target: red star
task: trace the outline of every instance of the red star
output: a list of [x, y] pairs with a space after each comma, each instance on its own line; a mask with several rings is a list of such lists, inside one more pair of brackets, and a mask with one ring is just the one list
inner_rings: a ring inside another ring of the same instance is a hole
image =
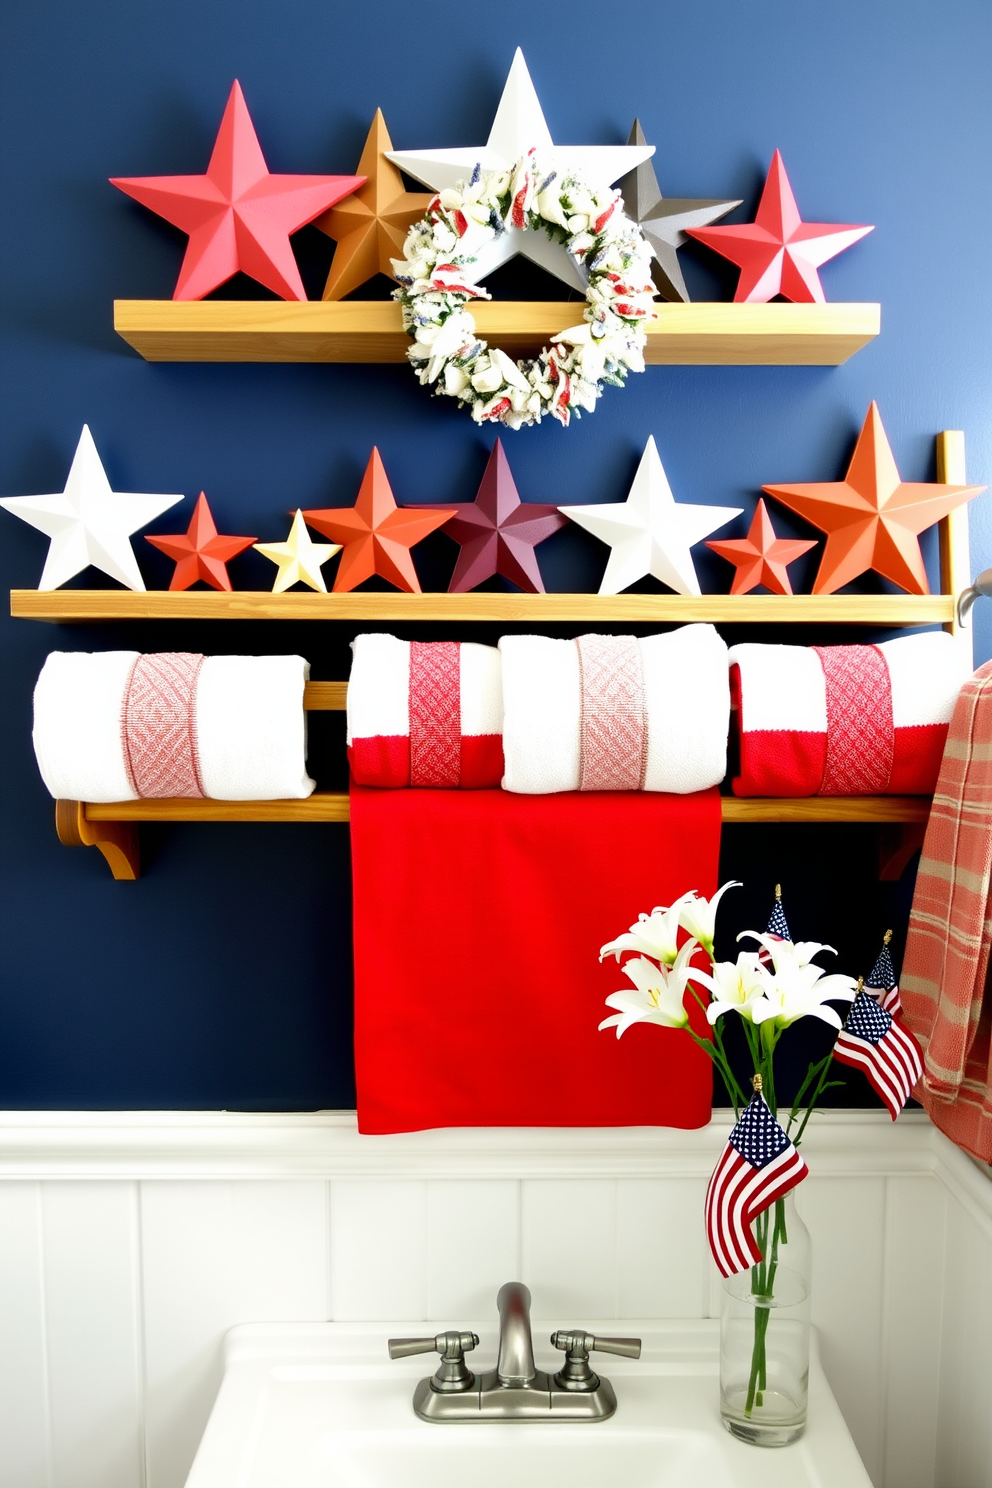
[[871, 568], [909, 593], [926, 594], [930, 591], [917, 536], [959, 505], [981, 493], [985, 487], [901, 482], [876, 404], [872, 401], [844, 481], [762, 487], [765, 492], [829, 534], [812, 594], [832, 594]]
[[736, 570], [730, 590], [730, 594], [747, 593], [761, 585], [773, 593], [788, 595], [793, 593], [786, 567], [816, 545], [815, 541], [776, 538], [763, 498], [759, 498], [753, 520], [746, 539], [710, 541], [705, 545], [735, 565]]
[[354, 507], [303, 511], [305, 522], [344, 548], [334, 581], [333, 592], [349, 592], [376, 573], [407, 593], [422, 593], [410, 549], [449, 519], [453, 509], [422, 506], [397, 507], [378, 450], [373, 448]]
[[498, 573], [526, 592], [545, 593], [534, 547], [565, 525], [568, 519], [556, 506], [521, 502], [501, 442], [497, 440], [489, 459], [474, 503], [459, 503], [449, 508], [453, 515], [444, 532], [462, 546], [448, 592], [469, 592], [484, 580]]
[[874, 227], [802, 222], [780, 154], [775, 150], [754, 223], [685, 229], [688, 235], [700, 241], [741, 268], [741, 275], [734, 298], [735, 302], [765, 303], [778, 294], [794, 302], [825, 302], [817, 268], [871, 231]]
[[177, 563], [169, 588], [173, 591], [186, 590], [199, 579], [216, 589], [230, 591], [232, 587], [226, 568], [226, 563], [256, 542], [255, 537], [219, 536], [205, 494], [200, 492], [188, 530], [185, 534], [149, 536], [145, 539]]
[[173, 299], [199, 300], [241, 270], [284, 299], [307, 299], [288, 237], [363, 184], [364, 176], [275, 175], [268, 172], [239, 83], [234, 82], [205, 175], [126, 178], [111, 178], [111, 183], [190, 235]]

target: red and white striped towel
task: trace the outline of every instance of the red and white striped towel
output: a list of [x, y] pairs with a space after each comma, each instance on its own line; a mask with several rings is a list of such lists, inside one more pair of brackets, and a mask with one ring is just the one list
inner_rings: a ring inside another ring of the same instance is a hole
[[42, 778], [53, 797], [91, 802], [112, 802], [142, 798], [207, 797], [224, 800], [306, 798], [315, 788], [306, 771], [306, 735], [303, 694], [309, 664], [298, 656], [248, 657], [169, 653], [142, 655], [134, 652], [54, 653], [48, 656], [35, 688], [33, 741]]
[[933, 1121], [950, 1139], [985, 1163], [992, 1162], [992, 1007], [987, 987], [992, 929], [992, 661], [979, 669], [963, 686], [953, 714], [919, 866], [900, 981], [903, 1016], [924, 1050], [924, 1075], [915, 1092]]
[[735, 795], [795, 797], [815, 795], [930, 794], [934, 788], [955, 700], [971, 669], [961, 648], [948, 633], [936, 632], [904, 637], [875, 646], [807, 647], [742, 643], [730, 648], [731, 685], [740, 741], [740, 774], [732, 781]]
[[387, 634], [364, 634], [353, 641], [353, 662], [347, 697], [347, 746], [353, 781], [360, 785], [396, 788], [413, 787], [477, 789], [498, 786], [503, 772], [500, 657], [496, 648], [470, 643], [425, 643], [404, 641]]
[[725, 777], [729, 713], [727, 647], [711, 625], [690, 625], [642, 639], [626, 636], [589, 635], [573, 641], [536, 636], [503, 637], [499, 643], [503, 667], [505, 789], [526, 795], [582, 790], [643, 790], [685, 794], [710, 788]]

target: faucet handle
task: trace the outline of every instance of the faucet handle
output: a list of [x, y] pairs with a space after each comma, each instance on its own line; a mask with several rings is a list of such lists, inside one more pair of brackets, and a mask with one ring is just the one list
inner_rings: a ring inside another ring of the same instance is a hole
[[641, 1352], [641, 1340], [634, 1338], [600, 1337], [579, 1329], [571, 1330], [559, 1330], [550, 1336], [551, 1345], [567, 1354], [563, 1368], [555, 1375], [555, 1381], [561, 1388], [576, 1391], [596, 1389], [601, 1381], [589, 1366], [589, 1353], [596, 1351], [637, 1359]]
[[437, 1392], [448, 1393], [469, 1390], [474, 1383], [474, 1376], [464, 1363], [464, 1354], [478, 1346], [479, 1338], [474, 1332], [447, 1331], [432, 1337], [389, 1339], [388, 1350], [391, 1359], [403, 1358], [417, 1354], [436, 1352], [441, 1355], [441, 1363], [431, 1381], [431, 1388]]

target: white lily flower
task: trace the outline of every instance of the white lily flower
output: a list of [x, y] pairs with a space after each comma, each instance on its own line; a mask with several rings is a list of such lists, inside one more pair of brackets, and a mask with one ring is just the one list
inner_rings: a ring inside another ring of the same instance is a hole
[[749, 1021], [753, 1021], [753, 1007], [769, 990], [770, 978], [761, 964], [757, 953], [741, 951], [736, 962], [713, 962], [711, 975], [700, 971], [698, 978], [710, 991], [712, 1000], [707, 1009], [707, 1021], [713, 1026], [724, 1013], [736, 1012]]
[[681, 910], [694, 891], [690, 891], [668, 907], [657, 907], [648, 915], [641, 912], [636, 923], [630, 927], [628, 932], [602, 947], [600, 951], [600, 961], [612, 953], [619, 962], [621, 952], [628, 950], [652, 957], [670, 966], [676, 961], [678, 953], [677, 940]]
[[[768, 947], [775, 955], [775, 974], [769, 977], [764, 996], [752, 1005], [751, 1018], [757, 1026], [769, 1021], [782, 1030], [804, 1016], [814, 1016], [838, 1030], [843, 1026], [837, 1011], [825, 1004], [830, 1000], [853, 1001], [857, 991], [855, 979], [842, 974], [829, 974], [810, 960], [801, 960], [791, 942], [781, 941]], [[818, 945], [815, 949], [830, 949]], [[762, 941], [767, 937], [755, 937]], [[816, 943], [804, 943], [809, 947]]]
[[685, 897], [685, 902], [680, 913], [680, 922], [683, 929], [691, 936], [697, 939], [710, 956], [713, 957], [716, 912], [723, 895], [729, 888], [743, 886], [737, 881], [727, 881], [710, 900], [696, 895], [695, 891]]
[[783, 970], [796, 966], [804, 967], [812, 963], [815, 956], [823, 950], [836, 955], [836, 950], [831, 945], [812, 942], [793, 942], [752, 931], [743, 931], [737, 936], [738, 940], [750, 938], [762, 945], [768, 953], [777, 971], [781, 962]]
[[698, 945], [693, 941], [687, 941], [670, 968], [659, 967], [645, 957], [628, 960], [622, 970], [634, 984], [635, 991], [622, 990], [608, 996], [605, 1003], [619, 1011], [600, 1022], [599, 1031], [615, 1026], [618, 1040], [634, 1023], [647, 1022], [670, 1028], [682, 1028], [688, 1023], [688, 1015], [683, 1004], [687, 984], [700, 974], [687, 964]]

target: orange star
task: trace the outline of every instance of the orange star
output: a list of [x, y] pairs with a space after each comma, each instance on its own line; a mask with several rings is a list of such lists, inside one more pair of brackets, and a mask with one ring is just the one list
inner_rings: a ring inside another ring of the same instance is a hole
[[730, 590], [731, 594], [746, 593], [762, 585], [773, 593], [788, 595], [793, 593], [786, 567], [816, 545], [815, 541], [776, 538], [764, 501], [759, 498], [755, 514], [746, 539], [709, 541], [705, 545], [735, 565], [736, 570]]
[[831, 594], [871, 569], [910, 593], [926, 594], [930, 591], [917, 536], [959, 506], [981, 493], [986, 487], [901, 482], [876, 403], [872, 401], [844, 481], [780, 486], [763, 486], [763, 490], [828, 534], [825, 549], [812, 593]]
[[230, 591], [232, 587], [225, 564], [257, 541], [254, 537], [219, 536], [205, 494], [201, 490], [186, 534], [147, 536], [146, 540], [176, 562], [176, 567], [169, 587], [171, 591], [186, 590], [199, 579], [216, 589]]
[[377, 110], [365, 143], [356, 175], [368, 178], [366, 184], [352, 196], [317, 219], [314, 225], [338, 243], [322, 297], [324, 301], [339, 300], [378, 273], [394, 278], [391, 259], [401, 257], [408, 228], [425, 215], [434, 194], [407, 192], [400, 171], [384, 154], [393, 148], [381, 109]]
[[306, 523], [344, 548], [333, 586], [333, 592], [349, 592], [376, 573], [402, 590], [412, 593], [422, 592], [409, 550], [454, 515], [455, 508], [440, 509], [426, 506], [397, 507], [378, 450], [373, 448], [354, 507], [311, 510], [303, 513]]

